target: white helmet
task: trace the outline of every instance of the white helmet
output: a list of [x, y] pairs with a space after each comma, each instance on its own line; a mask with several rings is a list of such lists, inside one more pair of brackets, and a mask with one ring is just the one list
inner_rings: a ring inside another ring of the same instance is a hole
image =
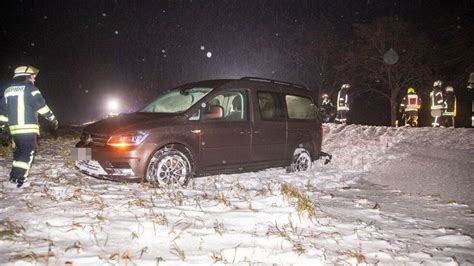
[[350, 84], [346, 83], [347, 84], [344, 84], [340, 87], [343, 88], [350, 88], [351, 87]]
[[32, 66], [28, 65], [29, 66], [20, 66], [16, 68], [15, 67], [13, 79], [14, 78], [21, 76], [24, 76], [37, 75], [39, 71], [40, 70]]
[[442, 86], [442, 81], [440, 80], [438, 80], [434, 82], [433, 87]]
[[446, 92], [454, 92], [454, 88], [452, 86], [448, 86], [445, 88]]

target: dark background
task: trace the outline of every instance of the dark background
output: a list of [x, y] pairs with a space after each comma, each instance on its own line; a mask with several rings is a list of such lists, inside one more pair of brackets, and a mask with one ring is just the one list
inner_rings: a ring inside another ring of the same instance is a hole
[[[461, 120], [470, 120], [470, 97], [465, 87], [470, 71], [474, 71], [473, 66], [472, 47], [449, 53], [435, 53], [455, 48], [454, 39], [465, 44], [473, 41], [473, 1], [466, 0], [450, 1], [384, 1], [380, 0], [352, 1], [286, 1], [278, 0], [256, 1], [111, 1], [44, 1], [24, 0], [20, 1], [1, 1], [0, 72], [2, 84], [9, 81], [16, 66], [30, 64], [40, 69], [37, 84], [61, 123], [80, 123], [104, 117], [106, 113], [104, 105], [107, 98], [116, 97], [122, 102], [122, 111], [130, 111], [165, 89], [196, 80], [256, 76], [299, 83], [329, 93], [334, 100], [338, 88], [349, 79], [343, 73], [333, 74], [332, 83], [322, 83], [322, 74], [314, 68], [319, 58], [312, 55], [312, 48], [318, 45], [318, 26], [324, 25], [327, 38], [320, 41], [329, 47], [339, 47], [330, 51], [333, 68], [343, 63], [340, 56], [353, 48], [354, 41], [353, 25], [370, 23], [378, 17], [395, 16], [411, 24], [416, 31], [427, 35], [433, 45], [426, 48], [435, 50], [434, 55], [442, 57], [432, 63], [430, 82], [424, 82], [420, 89], [425, 105], [429, 102], [427, 94], [434, 80], [441, 79], [455, 85]], [[370, 93], [354, 94], [352, 105], [352, 122], [379, 125], [390, 125], [389, 102]], [[464, 61], [447, 63], [454, 55], [460, 55]], [[425, 125], [429, 124], [426, 105], [422, 117]], [[306, 36], [312, 36], [312, 42], [300, 42]], [[213, 53], [211, 57], [205, 56], [209, 52]]]

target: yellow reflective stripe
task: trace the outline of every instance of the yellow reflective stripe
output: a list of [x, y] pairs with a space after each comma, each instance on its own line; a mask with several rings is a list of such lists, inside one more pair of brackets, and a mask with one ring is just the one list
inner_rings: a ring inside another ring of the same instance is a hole
[[11, 129], [9, 130], [25, 129], [30, 129], [34, 128], [39, 129], [39, 125], [35, 124], [25, 124], [23, 125], [11, 125], [9, 128]]
[[29, 128], [13, 129], [13, 131], [10, 127], [10, 134], [14, 135], [23, 134], [27, 134], [34, 133], [39, 135], [39, 128]]
[[31, 92], [32, 96], [34, 96], [38, 94], [41, 94], [39, 90], [36, 90]]
[[24, 134], [34, 133], [39, 135], [39, 129], [19, 129], [15, 130], [10, 130], [10, 133], [11, 135]]
[[0, 115], [0, 122], [8, 122], [9, 120], [7, 119], [9, 118], [3, 115]]
[[21, 168], [27, 170], [31, 169], [30, 168], [29, 164], [25, 162], [19, 161], [13, 161], [13, 162], [12, 166], [14, 167]]
[[51, 111], [47, 105], [43, 106], [45, 107], [40, 108], [37, 112], [42, 115], [46, 114], [46, 113]]
[[22, 92], [19, 96], [18, 94], [17, 103], [17, 114], [18, 118], [17, 123], [19, 125], [23, 125], [25, 122], [25, 110], [24, 99], [24, 95]]

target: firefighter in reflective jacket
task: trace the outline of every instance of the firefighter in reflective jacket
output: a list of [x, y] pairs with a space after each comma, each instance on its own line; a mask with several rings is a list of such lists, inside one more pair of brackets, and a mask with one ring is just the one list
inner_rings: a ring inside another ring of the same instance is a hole
[[440, 118], [442, 114], [442, 111], [444, 103], [443, 93], [442, 86], [442, 82], [439, 80], [434, 82], [433, 89], [430, 93], [430, 98], [431, 106], [430, 104], [431, 115], [433, 118], [432, 126], [435, 127], [439, 127], [440, 125]]
[[338, 93], [337, 102], [337, 114], [335, 120], [336, 123], [346, 123], [347, 121], [347, 113], [349, 110], [348, 95], [348, 91], [350, 87], [350, 84], [343, 84], [340, 89]]
[[444, 107], [443, 105], [442, 117], [442, 121], [443, 121], [441, 125], [447, 127], [454, 127], [455, 125], [456, 109], [456, 97], [454, 93], [454, 90], [452, 86], [448, 86], [445, 88]]
[[407, 91], [407, 94], [402, 100], [399, 111], [403, 114], [402, 117], [404, 121], [404, 125], [407, 127], [417, 127], [418, 125], [418, 113], [421, 106], [421, 100], [416, 93], [414, 88], [410, 87]]
[[20, 187], [26, 182], [33, 159], [39, 133], [38, 114], [39, 114], [54, 124], [56, 130], [58, 122], [46, 103], [39, 90], [34, 85], [35, 79], [39, 70], [31, 66], [20, 66], [15, 69], [13, 79], [9, 86], [4, 90], [3, 99], [0, 103], [0, 122], [7, 124], [15, 147], [12, 168], [10, 175], [10, 181], [16, 183], [17, 187]]
[[320, 108], [322, 115], [323, 121], [324, 123], [328, 123], [331, 122], [334, 117], [334, 107], [328, 95], [329, 94], [324, 94], [322, 95], [322, 99], [323, 99], [321, 103]]

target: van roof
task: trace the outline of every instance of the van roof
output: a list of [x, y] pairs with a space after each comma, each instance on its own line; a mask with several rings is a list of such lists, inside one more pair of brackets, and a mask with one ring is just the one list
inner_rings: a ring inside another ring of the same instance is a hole
[[243, 81], [258, 82], [270, 84], [274, 84], [286, 86], [299, 89], [303, 89], [309, 91], [310, 91], [309, 88], [303, 85], [288, 82], [257, 77], [243, 77], [239, 79], [225, 79], [203, 80], [182, 85], [184, 86], [200, 86], [219, 87], [225, 84], [233, 82]]
[[247, 80], [251, 81], [264, 82], [277, 84], [289, 86], [295, 87], [303, 89], [309, 90], [306, 86], [298, 84], [288, 82], [284, 81], [275, 80], [263, 78], [257, 77], [243, 77], [239, 80]]

